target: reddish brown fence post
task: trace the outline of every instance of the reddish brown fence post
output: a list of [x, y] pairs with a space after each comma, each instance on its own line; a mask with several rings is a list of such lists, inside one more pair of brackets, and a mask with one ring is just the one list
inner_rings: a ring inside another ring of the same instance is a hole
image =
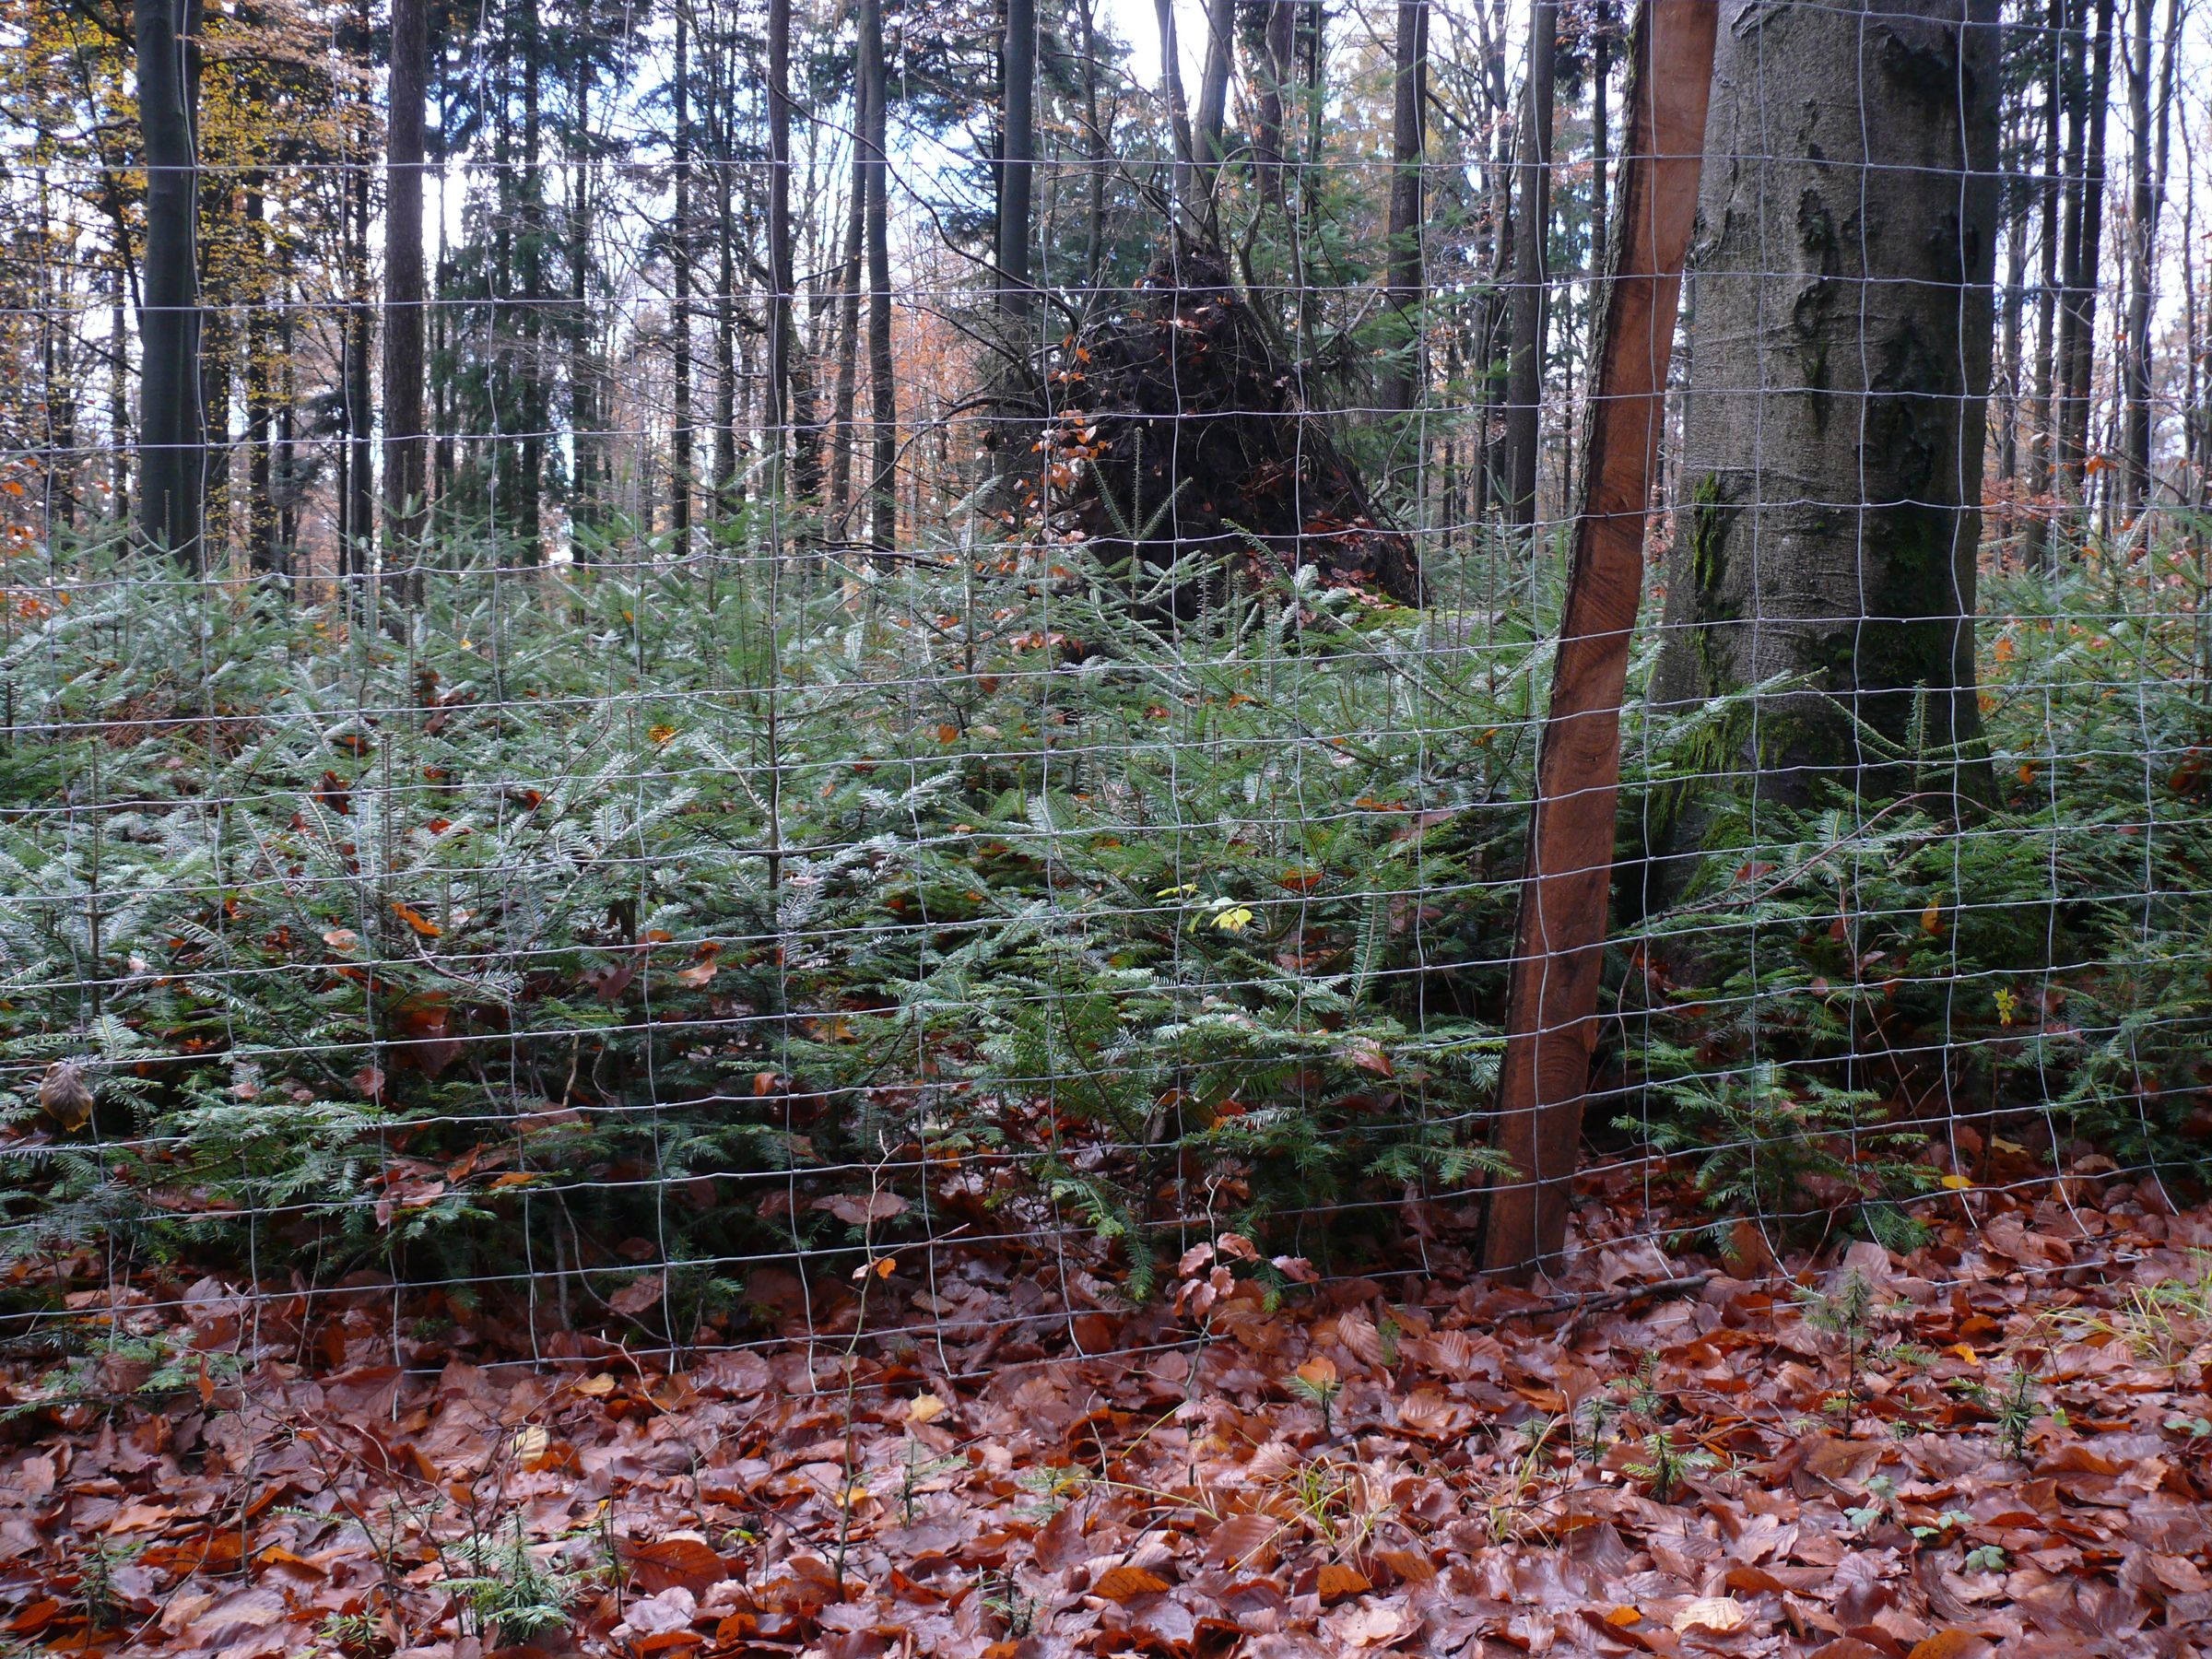
[[1581, 1135], [1613, 860], [1619, 759], [1619, 712], [1642, 581], [1644, 535], [1684, 261], [1697, 206], [1718, 15], [1717, 0], [1645, 0], [1636, 29], [1626, 165], [1585, 447], [1585, 495], [1576, 528], [1549, 709], [1541, 737], [1535, 806], [1511, 978], [1508, 1036], [1493, 1143], [1516, 1171], [1490, 1193], [1484, 1265], [1492, 1272], [1523, 1273], [1559, 1253]]

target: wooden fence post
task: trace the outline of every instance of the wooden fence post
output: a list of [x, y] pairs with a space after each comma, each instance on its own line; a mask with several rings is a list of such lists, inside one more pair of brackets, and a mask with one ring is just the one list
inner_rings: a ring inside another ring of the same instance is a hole
[[1582, 470], [1585, 491], [1575, 531], [1550, 701], [1539, 746], [1535, 805], [1510, 977], [1508, 1034], [1492, 1143], [1515, 1171], [1492, 1183], [1483, 1263], [1494, 1274], [1524, 1275], [1561, 1252], [1587, 1087], [1614, 853], [1621, 700], [1643, 576], [1643, 547], [1682, 274], [1697, 206], [1718, 18], [1718, 0], [1644, 0], [1632, 43], [1630, 124]]

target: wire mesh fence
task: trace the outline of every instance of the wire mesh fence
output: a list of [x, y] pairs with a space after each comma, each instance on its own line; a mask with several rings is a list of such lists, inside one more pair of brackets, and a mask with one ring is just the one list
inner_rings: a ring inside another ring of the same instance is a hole
[[[1, 183], [0, 1335], [37, 1524], [0, 1518], [5, 1596], [25, 1643], [374, 1653], [458, 1643], [835, 1653], [1620, 1650], [1765, 1619], [1786, 1652], [1905, 1651], [1944, 1630], [2020, 1652], [2194, 1653], [2205, 1625], [2203, 1190], [2212, 1047], [2205, 320], [2197, 304], [2201, 31], [2186, 5], [730, 5], [53, 6], [0, 11]], [[2128, 1477], [2147, 1567], [2099, 1533], [2096, 1599], [2001, 1505], [1897, 1499], [1883, 1434], [1929, 1482], [1971, 1447], [2015, 1479]], [[1834, 1599], [1837, 1553], [1744, 1558], [1724, 1459], [1806, 1499], [1806, 1529], [2013, 1576], [2002, 1596], [1921, 1576], [1889, 1625]], [[2157, 1369], [2121, 1451], [2059, 1450], [2120, 1353]], [[105, 1421], [170, 1425], [117, 1465]], [[1557, 1547], [1550, 1589], [1495, 1563]], [[162, 1510], [212, 1468], [228, 1497]]]

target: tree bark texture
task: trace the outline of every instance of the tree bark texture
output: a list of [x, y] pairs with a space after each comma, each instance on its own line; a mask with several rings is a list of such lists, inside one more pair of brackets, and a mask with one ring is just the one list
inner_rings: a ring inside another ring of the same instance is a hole
[[[426, 280], [423, 229], [423, 188], [428, 35], [425, 0], [394, 0], [386, 144], [385, 268], [383, 354], [385, 527], [384, 564], [388, 574], [411, 570], [424, 518], [429, 486], [425, 406]], [[401, 576], [393, 582], [393, 598], [405, 599], [410, 584]]]
[[1724, 0], [1700, 216], [1681, 524], [1667, 582], [1666, 641], [1655, 690], [1664, 703], [1709, 700], [1789, 675], [1798, 683], [1756, 697], [1748, 766], [1764, 795], [1806, 802], [1830, 784], [1871, 794], [1894, 792], [1912, 772], [1900, 756], [1922, 710], [1928, 753], [1971, 749], [1980, 735], [1972, 662], [1975, 570], [1992, 347], [1999, 32], [1997, 0], [1892, 0], [1840, 8]]
[[197, 0], [136, 0], [134, 9], [137, 88], [147, 174], [144, 258], [139, 325], [142, 358], [138, 440], [140, 533], [148, 545], [170, 553], [194, 572], [204, 566], [202, 534], [206, 437], [199, 373], [201, 319], [197, 288], [195, 112]]
[[1598, 324], [1582, 510], [1578, 519], [1547, 717], [1540, 735], [1536, 791], [1510, 982], [1508, 1031], [1492, 1143], [1514, 1171], [1488, 1195], [1484, 1261], [1486, 1270], [1516, 1275], [1560, 1252], [1588, 1084], [1615, 839], [1620, 719], [1632, 634], [1644, 585], [1644, 552], [1681, 278], [1695, 218], [1717, 17], [1716, 0], [1648, 0], [1634, 38], [1619, 223]]
[[1510, 518], [1515, 525], [1530, 529], [1535, 522], [1541, 431], [1543, 349], [1547, 304], [1554, 69], [1558, 19], [1557, 0], [1532, 0], [1530, 53], [1515, 226], [1511, 359], [1505, 422]]

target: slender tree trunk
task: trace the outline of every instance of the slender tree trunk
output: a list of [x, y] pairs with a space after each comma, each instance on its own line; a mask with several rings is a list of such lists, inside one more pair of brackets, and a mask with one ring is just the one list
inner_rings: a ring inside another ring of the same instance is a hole
[[2002, 537], [2010, 538], [2018, 474], [2018, 440], [2020, 428], [2022, 327], [2026, 282], [2026, 242], [2030, 199], [2025, 189], [2014, 193], [2006, 229], [2006, 271], [2000, 330], [2001, 359], [1999, 371], [2000, 421], [1997, 447], [1998, 477], [2004, 489]]
[[[2206, 342], [2203, 334], [2205, 313], [2198, 299], [2194, 280], [2197, 274], [2194, 200], [2196, 177], [2192, 123], [2185, 119], [2181, 124], [2183, 159], [2183, 223], [2180, 248], [2183, 319], [2184, 382], [2183, 408], [2183, 477], [2179, 489], [2182, 505], [2199, 509], [2206, 504], [2206, 412], [2203, 407]], [[2190, 532], [2193, 542], [2201, 539], [2201, 531], [2193, 525]]]
[[[419, 594], [418, 544], [426, 515], [429, 485], [425, 406], [426, 282], [423, 211], [428, 35], [425, 0], [393, 0], [386, 151], [384, 336], [385, 569], [394, 581], [390, 596], [397, 604]], [[399, 573], [416, 570], [413, 581]]]
[[797, 335], [793, 309], [794, 282], [790, 202], [791, 138], [790, 69], [791, 0], [769, 0], [768, 23], [769, 227], [770, 293], [768, 297], [765, 406], [769, 499], [781, 510], [788, 504], [787, 456], [790, 449], [793, 367]]
[[887, 90], [881, 0], [862, 0], [860, 14], [860, 77], [865, 88], [865, 119], [860, 140], [864, 161], [866, 264], [869, 290], [868, 345], [873, 412], [873, 453], [870, 480], [872, 547], [890, 551], [896, 545], [897, 498], [896, 493], [897, 431], [888, 225]]
[[[604, 447], [597, 400], [598, 378], [596, 355], [593, 348], [595, 328], [590, 296], [591, 248], [595, 206], [594, 168], [587, 150], [567, 171], [569, 206], [567, 230], [569, 324], [567, 333], [569, 416], [572, 458], [569, 507], [572, 550], [581, 561], [593, 538], [575, 534], [597, 529], [603, 488]], [[591, 142], [593, 72], [589, 50], [577, 53], [571, 95], [577, 129], [586, 146]]]
[[1393, 170], [1388, 218], [1388, 298], [1398, 321], [1398, 334], [1379, 377], [1379, 401], [1383, 410], [1406, 411], [1416, 407], [1419, 397], [1419, 356], [1422, 347], [1420, 311], [1424, 295], [1423, 224], [1423, 175], [1427, 88], [1427, 37], [1429, 0], [1396, 0], [1392, 141]]
[[2100, 275], [2107, 121], [2115, 0], [2096, 0], [2096, 27], [2084, 115], [2086, 127], [2077, 221], [2078, 239], [2069, 279], [2068, 312], [2071, 328], [2062, 327], [2062, 406], [2060, 458], [2070, 500], [2080, 500], [2088, 454], [2098, 290]]
[[710, 52], [708, 126], [712, 137], [717, 268], [712, 305], [715, 376], [712, 477], [708, 494], [717, 521], [728, 521], [740, 508], [745, 495], [739, 437], [743, 396], [737, 344], [738, 316], [736, 251], [738, 230], [734, 191], [736, 108], [735, 68], [719, 46]]
[[[1594, 278], [1605, 271], [1609, 241], [1609, 81], [1611, 71], [1612, 29], [1608, 21], [1601, 18], [1593, 43], [1592, 91], [1592, 128], [1593, 152], [1591, 218], [1592, 258], [1591, 273]], [[1595, 330], [1597, 309], [1594, 304], [1592, 328]]]
[[855, 135], [853, 173], [849, 198], [844, 255], [840, 280], [838, 352], [833, 397], [833, 430], [830, 490], [831, 517], [841, 539], [852, 540], [854, 506], [853, 490], [853, 459], [856, 444], [856, 396], [858, 344], [862, 324], [861, 291], [864, 278], [866, 147], [859, 135], [865, 131], [865, 96], [856, 89], [854, 124]]
[[[348, 296], [343, 323], [343, 384], [347, 455], [346, 488], [343, 493], [341, 572], [347, 578], [365, 578], [371, 567], [375, 535], [373, 444], [374, 408], [371, 378], [375, 310], [369, 265], [371, 175], [367, 161], [350, 168], [347, 177], [350, 229], [347, 239], [347, 285]], [[369, 595], [359, 580], [346, 589], [348, 602], [366, 603]]]
[[673, 382], [670, 446], [670, 527], [673, 554], [679, 559], [688, 557], [691, 548], [693, 453], [690, 308], [693, 289], [690, 215], [689, 20], [688, 7], [679, 2], [675, 17], [673, 101], [674, 129], [673, 140], [674, 211], [671, 228], [671, 300], [670, 342]]
[[117, 523], [128, 522], [132, 516], [130, 459], [132, 449], [129, 402], [129, 340], [124, 300], [127, 288], [126, 274], [119, 253], [114, 272], [110, 317], [109, 353], [109, 409], [111, 438], [111, 511]]
[[142, 367], [138, 441], [140, 533], [147, 546], [168, 552], [194, 572], [204, 568], [203, 502], [206, 436], [200, 395], [201, 313], [197, 288], [195, 132], [198, 73], [199, 0], [135, 0], [134, 10], [138, 100], [147, 174], [144, 269], [139, 325]]
[[2127, 65], [2132, 137], [2128, 282], [2123, 359], [2124, 512], [2131, 520], [2147, 502], [2151, 492], [2152, 373], [2150, 333], [2159, 233], [2166, 177], [2174, 67], [2174, 38], [2179, 27], [2178, 0], [2168, 0], [2167, 38], [2156, 70], [2155, 113], [2152, 55], [2152, 19], [2157, 0], [2135, 0], [2134, 41]]
[[1523, 529], [1533, 528], [1536, 520], [1542, 396], [1542, 350], [1547, 305], [1547, 259], [1557, 0], [1531, 0], [1529, 74], [1525, 88], [1524, 129], [1516, 224], [1512, 355], [1506, 416], [1510, 520]]
[[1172, 0], [1154, 0], [1160, 48], [1162, 82], [1167, 100], [1173, 153], [1171, 212], [1178, 217], [1194, 211], [1196, 194], [1194, 185], [1194, 148], [1182, 77]]
[[994, 440], [994, 474], [1006, 486], [1030, 471], [1029, 429], [1018, 418], [1027, 395], [1030, 321], [1033, 308], [1030, 265], [1036, 147], [1035, 89], [1036, 17], [1034, 0], [1005, 0], [1005, 28], [1001, 56], [1002, 100], [996, 226], [996, 300], [1004, 359], [997, 371], [1001, 383], [1000, 419]]
[[[2049, 0], [2049, 56], [2045, 65], [2042, 182], [2040, 193], [2040, 252], [2036, 333], [2037, 342], [2034, 383], [2035, 419], [2030, 456], [2028, 488], [2041, 512], [2052, 492], [2055, 454], [2054, 371], [2060, 249], [2063, 241], [2061, 181], [2063, 162], [2062, 135], [2068, 60], [2067, 0]], [[2049, 531], [2048, 522], [2040, 522], [2034, 541]]]
[[1259, 196], [1281, 215], [1286, 201], [1284, 134], [1285, 124], [1284, 91], [1292, 79], [1294, 0], [1265, 0], [1262, 73], [1263, 82], [1257, 101], [1253, 150], [1253, 162]]
[[[1099, 88], [1100, 75], [1099, 46], [1096, 27], [1096, 0], [1080, 0], [1083, 24], [1084, 60], [1082, 79], [1086, 124], [1087, 206], [1083, 279], [1087, 290], [1098, 287], [1104, 245], [1106, 174], [1110, 159], [1109, 136], [1100, 122]], [[1275, 181], [1276, 203], [1281, 205], [1279, 167]], [[1287, 18], [1287, 0], [1276, 0], [1276, 9]], [[1279, 162], [1279, 120], [1277, 154]]]
[[295, 481], [298, 470], [297, 414], [299, 396], [297, 365], [293, 351], [297, 332], [293, 308], [300, 297], [298, 287], [288, 274], [281, 290], [285, 302], [278, 320], [279, 360], [282, 366], [277, 413], [276, 457], [279, 475], [287, 480], [278, 520], [278, 557], [286, 570], [288, 588], [296, 593], [300, 579], [308, 573], [300, 567], [300, 493]]
[[1006, 0], [1002, 54], [1002, 131], [996, 229], [997, 308], [1011, 325], [1017, 325], [1030, 311], [1030, 258], [1036, 134], [1034, 107], [1036, 23], [1034, 0]]
[[[1855, 5], [1771, 8], [1761, 0], [1724, 0], [1700, 218], [1709, 239], [1700, 253], [1682, 527], [1667, 587], [1666, 640], [1654, 695], [1671, 705], [1747, 691], [1781, 674], [1810, 677], [1814, 687], [1758, 695], [1756, 751], [1742, 758], [1762, 794], [1795, 801], [1945, 787], [1984, 793], [1972, 651], [1982, 480], [1992, 348], [2000, 28], [1998, 0], [1855, 0]], [[1899, 762], [1865, 737], [1850, 717], [1904, 751], [1923, 740], [1926, 759]], [[1795, 112], [1786, 142], [1772, 136], [1779, 109]]]
[[[271, 320], [276, 307], [255, 308], [247, 326], [244, 370], [246, 390], [247, 480], [246, 540], [249, 568], [261, 576], [276, 573], [274, 475], [272, 461], [275, 403], [274, 378], [275, 339]], [[246, 198], [246, 218], [253, 227], [256, 258], [274, 263], [274, 253], [267, 232], [266, 201], [257, 182]], [[274, 299], [281, 296], [281, 288], [272, 281], [267, 290]]]
[[1203, 65], [1194, 143], [1202, 186], [1207, 193], [1210, 219], [1214, 177], [1223, 158], [1228, 93], [1233, 60], [1235, 0], [1205, 0], [1207, 32], [1206, 51]]
[[551, 394], [545, 341], [546, 304], [549, 290], [546, 261], [549, 240], [543, 160], [542, 81], [547, 46], [538, 0], [523, 0], [524, 119], [524, 236], [519, 247], [523, 304], [521, 322], [521, 455], [518, 469], [518, 513], [522, 537], [518, 556], [523, 564], [535, 567], [544, 561], [543, 511], [547, 432], [551, 413]]

